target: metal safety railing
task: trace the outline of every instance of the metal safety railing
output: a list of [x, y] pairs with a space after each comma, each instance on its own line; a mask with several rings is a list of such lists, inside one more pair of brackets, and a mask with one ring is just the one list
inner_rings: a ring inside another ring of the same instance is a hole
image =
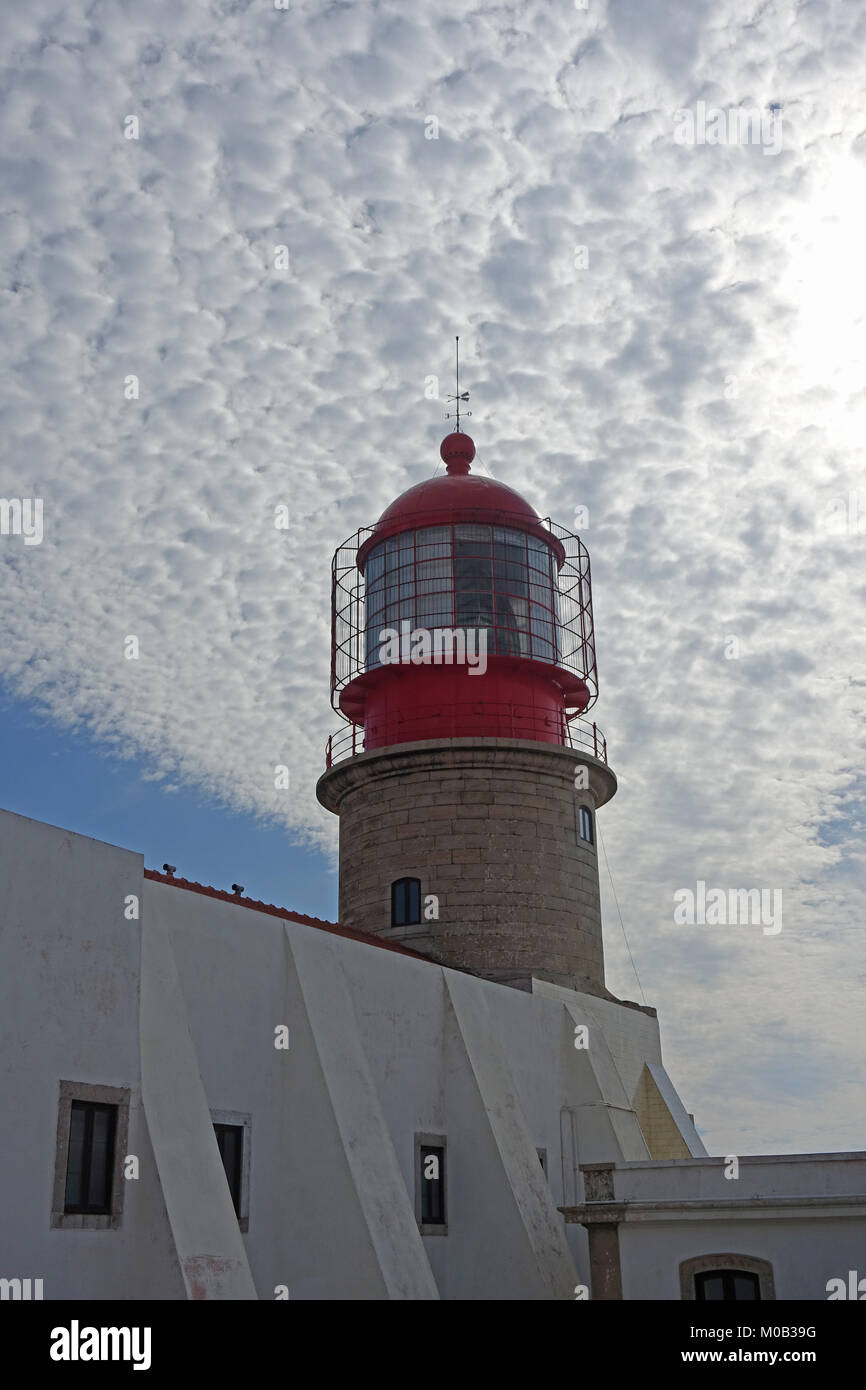
[[[596, 723], [527, 706], [483, 701], [470, 706], [448, 708], [434, 707], [414, 710], [410, 717], [395, 716], [390, 722], [376, 725], [374, 748], [378, 749], [402, 743], [440, 738], [515, 738], [555, 744], [589, 754], [607, 766], [607, 740]], [[329, 736], [326, 746], [326, 768], [366, 752], [365, 731], [360, 725], [352, 724]]]

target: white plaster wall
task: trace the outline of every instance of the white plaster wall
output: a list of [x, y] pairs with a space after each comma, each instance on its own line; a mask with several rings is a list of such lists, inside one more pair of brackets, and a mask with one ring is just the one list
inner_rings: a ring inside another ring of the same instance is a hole
[[[383, 1298], [386, 1291], [352, 1182], [296, 975], [289, 958], [284, 920], [146, 880], [147, 903], [169, 923], [203, 1082], [211, 1109], [241, 1111], [252, 1115], [249, 1232], [244, 1239], [259, 1298], [273, 1298], [276, 1285], [287, 1285], [291, 1299]], [[291, 1030], [289, 1051], [274, 1049], [274, 1028], [284, 1023]]]
[[[138, 1037], [139, 923], [124, 918], [124, 898], [129, 894], [142, 895], [142, 856], [0, 810], [0, 1082], [4, 1119], [0, 1144], [0, 1189], [6, 1198], [0, 1220], [0, 1276], [44, 1278], [44, 1298], [177, 1298], [185, 1296], [141, 1106]], [[128, 1152], [140, 1158], [141, 1179], [125, 1183], [122, 1225], [116, 1230], [50, 1229], [60, 1080], [131, 1088]]]
[[[840, 1218], [817, 1217], [793, 1219], [691, 1219], [687, 1221], [627, 1223], [619, 1228], [624, 1299], [680, 1300], [679, 1264], [685, 1259], [715, 1253], [747, 1255], [770, 1261], [773, 1267], [776, 1300], [827, 1300], [826, 1283], [836, 1276], [847, 1280], [848, 1269], [859, 1270], [860, 1277], [866, 1277], [866, 1218], [849, 1216]], [[787, 1313], [787, 1321], [801, 1321], [805, 1314], [798, 1313], [795, 1320]]]
[[[763, 1212], [755, 1205], [753, 1214], [697, 1213], [687, 1219], [628, 1221], [619, 1227], [624, 1297], [680, 1299], [679, 1262], [704, 1254], [740, 1254], [771, 1261], [777, 1299], [825, 1299], [827, 1281], [856, 1269], [866, 1278], [866, 1220], [861, 1207], [824, 1214], [814, 1207], [808, 1215], [792, 1216]], [[664, 1200], [729, 1202], [742, 1201], [860, 1197], [866, 1200], [866, 1158], [863, 1154], [833, 1153], [818, 1155], [760, 1156], [740, 1158], [738, 1179], [725, 1179], [725, 1159], [687, 1159], [661, 1164], [634, 1163], [616, 1166], [615, 1199], [636, 1202]]]
[[[212, 1108], [252, 1112], [253, 1166], [249, 1234], [244, 1238], [261, 1298], [277, 1283], [288, 1283], [293, 1297], [380, 1297], [384, 1295], [339, 1140], [299, 992], [285, 985], [286, 967], [279, 957], [281, 920], [146, 880], [146, 904], [173, 925], [173, 939], [202, 1075]], [[407, 1190], [414, 1202], [414, 1137], [417, 1132], [447, 1134], [448, 1235], [422, 1238], [442, 1297], [511, 1299], [541, 1296], [523, 1232], [443, 986], [439, 967], [330, 935], [327, 944], [337, 950], [347, 978], [365, 1052]], [[535, 1145], [547, 1149], [555, 1205], [562, 1203], [558, 1117], [563, 1103], [561, 1005], [479, 980], [470, 981], [494, 1009]], [[584, 1233], [571, 1228], [567, 1238], [584, 1266], [575, 1277], [587, 1280]], [[290, 1027], [290, 1053], [273, 1050], [273, 1027], [282, 1021]], [[322, 936], [312, 929], [292, 925], [292, 931]]]
[[773, 1198], [784, 1197], [866, 1196], [866, 1157], [861, 1153], [829, 1153], [818, 1155], [795, 1155], [741, 1156], [738, 1161], [738, 1178], [725, 1178], [726, 1157], [692, 1158], [659, 1163], [629, 1163], [617, 1165], [615, 1176], [616, 1201], [653, 1201], [675, 1197], [682, 1201], [700, 1199], [733, 1201], [759, 1197]]
[[533, 979], [533, 990], [536, 995], [552, 998], [568, 999], [576, 1017], [583, 1015], [591, 1033], [593, 1026], [602, 1032], [629, 1099], [634, 1099], [644, 1063], [662, 1063], [658, 1019], [636, 1008], [586, 994], [568, 991], [544, 981]]
[[[273, 993], [281, 974], [273, 949], [283, 925], [278, 919], [157, 883], [145, 882], [146, 898], [171, 925], [202, 1074], [212, 1107], [253, 1112], [253, 1192], [247, 1249], [261, 1297], [276, 1283], [288, 1283], [294, 1297], [322, 1297], [321, 1289], [347, 1290], [330, 1296], [384, 1296], [371, 1266], [369, 1287], [361, 1274], [372, 1255], [348, 1171], [343, 1171], [338, 1137], [304, 1019], [303, 1000]], [[438, 967], [337, 937], [327, 937], [347, 976], [362, 1042], [408, 1193], [414, 1199], [414, 1137], [417, 1132], [448, 1135], [448, 1235], [422, 1238], [442, 1297], [503, 1299], [542, 1296], [519, 1217], [472, 1075]], [[548, 1174], [554, 1205], [564, 1205], [560, 1119], [562, 1108], [600, 1099], [594, 1090], [587, 1090], [559, 995], [533, 995], [474, 978], [468, 984], [487, 1003], [535, 1147], [547, 1149]], [[596, 1028], [612, 1031], [617, 1057], [629, 1081], [638, 1076], [644, 1060], [659, 1057], [656, 1021], [641, 1012], [599, 1000], [599, 1010], [586, 1009]], [[585, 1231], [571, 1225], [566, 1233], [580, 1282], [589, 1282]], [[273, 1025], [286, 1021], [293, 1037], [289, 1055], [273, 1052]], [[285, 1227], [269, 1205], [281, 1172], [285, 1191]], [[326, 1183], [317, 1156], [329, 1152], [334, 1170]], [[278, 1255], [286, 1228], [292, 1230], [291, 1251]], [[295, 1197], [286, 1183], [286, 1164], [296, 1176]], [[303, 1133], [287, 1116], [304, 1115]], [[288, 1078], [290, 1092], [280, 1091], [280, 1078]]]
[[[460, 975], [463, 1008], [476, 998], [491, 1048], [477, 1035], [472, 1065], [439, 967], [144, 878], [141, 856], [0, 811], [0, 1038], [4, 1113], [16, 1117], [0, 1144], [0, 1190], [11, 1196], [0, 1218], [0, 1276], [44, 1278], [46, 1298], [185, 1298], [185, 1291], [140, 1101], [139, 1016], [140, 924], [122, 916], [125, 895], [138, 893], [144, 922], [159, 926], [171, 946], [181, 988], [176, 1027], [188, 1028], [208, 1108], [253, 1116], [249, 1232], [243, 1238], [258, 1296], [268, 1299], [285, 1283], [293, 1299], [365, 1299], [434, 1296], [429, 1269], [443, 1298], [528, 1299], [548, 1296], [527, 1230], [525, 1191], [519, 1211], [479, 1088], [508, 1084], [532, 1146], [546, 1148], [553, 1205], [567, 1203], [561, 1132], [600, 1103], [599, 1080], [570, 1045], [574, 1025], [555, 986], [531, 994]], [[864, 1263], [864, 1223], [848, 1219], [725, 1221], [697, 1219], [621, 1227], [625, 1297], [679, 1297], [679, 1260], [722, 1250], [762, 1256], [775, 1264], [778, 1297], [823, 1298], [826, 1281]], [[126, 1185], [123, 1223], [118, 1231], [50, 1230], [59, 1080], [132, 1088], [129, 1149], [141, 1159], [141, 1179]], [[633, 1094], [644, 1062], [660, 1063], [657, 1021], [636, 1010], [586, 996], [568, 996], [603, 1035], [628, 1094]], [[718, 1162], [688, 1159], [676, 1164], [633, 1164], [617, 1169], [617, 1197], [731, 1196]], [[840, 1155], [818, 1160], [800, 1157], [743, 1163], [744, 1178], [779, 1196], [856, 1190], [862, 1175]], [[445, 1133], [448, 1141], [448, 1236], [420, 1236], [406, 1213], [414, 1200], [414, 1133]], [[364, 1091], [374, 1133], [374, 1148], [362, 1155], [344, 1139], [358, 1123], [357, 1086]], [[565, 1232], [579, 1282], [588, 1283], [585, 1231], [572, 1225]], [[519, 1172], [526, 1144], [519, 1130], [506, 1140], [511, 1175]], [[274, 1049], [274, 1028], [290, 1028], [289, 1052]], [[369, 1221], [377, 1209], [392, 1210], [385, 1235]], [[401, 1174], [408, 1202], [391, 1200]]]

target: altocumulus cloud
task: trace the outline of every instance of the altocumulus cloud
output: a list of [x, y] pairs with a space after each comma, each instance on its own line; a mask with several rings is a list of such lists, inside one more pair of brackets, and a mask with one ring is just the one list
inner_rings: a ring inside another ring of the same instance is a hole
[[[856, 523], [830, 529], [827, 510], [856, 492], [866, 404], [855, 366], [863, 359], [863, 292], [855, 217], [865, 195], [862, 81], [866, 13], [842, 1], [671, 5], [661, 0], [521, 0], [517, 5], [269, 3], [41, 2], [2, 13], [3, 495], [45, 499], [43, 544], [3, 548], [0, 673], [10, 688], [55, 719], [148, 760], [153, 775], [184, 779], [315, 844], [333, 846], [334, 827], [313, 799], [327, 717], [329, 558], [335, 544], [434, 468], [443, 410], [423, 395], [428, 376], [449, 380], [451, 334], [462, 330], [480, 461], [561, 522], [588, 508], [603, 690], [599, 713], [622, 784], [602, 826], [644, 992], [666, 1020], [667, 1060], [714, 1149], [863, 1147], [855, 1066], [862, 981], [863, 546]], [[784, 890], [784, 930], [673, 927], [673, 893], [697, 882]], [[698, 104], [781, 113], [784, 147], [770, 158], [759, 144], [682, 145], [674, 137], [678, 112]], [[637, 993], [612, 900], [607, 915], [610, 984], [629, 998]], [[276, 762], [292, 767], [291, 799], [273, 790]], [[123, 660], [125, 635], [139, 636], [140, 660]], [[272, 524], [278, 504], [292, 512], [288, 534]]]

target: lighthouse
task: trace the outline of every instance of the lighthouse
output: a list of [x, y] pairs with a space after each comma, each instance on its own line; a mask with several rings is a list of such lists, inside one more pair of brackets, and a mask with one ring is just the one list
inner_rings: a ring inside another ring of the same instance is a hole
[[445, 471], [411, 488], [336, 550], [332, 569], [331, 702], [345, 724], [328, 742], [325, 771], [317, 785], [318, 800], [340, 818], [339, 916], [343, 924], [411, 948], [432, 960], [528, 991], [533, 977], [605, 998], [596, 815], [617, 790], [603, 735], [585, 716], [598, 698], [589, 555], [580, 538], [538, 513], [516, 490], [472, 471], [476, 446], [458, 424], [440, 445]]

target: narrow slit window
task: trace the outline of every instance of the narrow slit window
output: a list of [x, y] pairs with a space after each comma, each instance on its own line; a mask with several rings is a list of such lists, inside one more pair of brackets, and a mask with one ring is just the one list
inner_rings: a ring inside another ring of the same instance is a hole
[[236, 1214], [241, 1217], [241, 1195], [242, 1183], [244, 1126], [224, 1123], [214, 1123], [214, 1129], [220, 1154], [226, 1174], [232, 1199]]
[[420, 1162], [421, 1222], [422, 1226], [442, 1226], [446, 1225], [445, 1208], [445, 1147], [436, 1145], [421, 1145], [419, 1151]]
[[594, 844], [594, 832], [593, 813], [589, 807], [582, 805], [579, 809], [579, 834], [581, 839], [589, 844]]

